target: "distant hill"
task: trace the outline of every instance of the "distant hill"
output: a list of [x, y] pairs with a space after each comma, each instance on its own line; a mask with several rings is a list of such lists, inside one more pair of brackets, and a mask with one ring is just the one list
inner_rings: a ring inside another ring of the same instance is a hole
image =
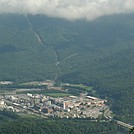
[[29, 15], [28, 16], [9, 14], [0, 15], [0, 80], [9, 80], [19, 82], [50, 79], [73, 83], [81, 83], [93, 85], [94, 87], [102, 97], [106, 96], [112, 99], [113, 107], [112, 107], [118, 116], [116, 117], [119, 119], [133, 122], [134, 118], [134, 106], [133, 108], [134, 100], [134, 39], [134, 14], [121, 15], [117, 15], [98, 18], [98, 19], [90, 22], [83, 20], [69, 21], [61, 19], [54, 18], [50, 18], [46, 16], [40, 15], [33, 16]]

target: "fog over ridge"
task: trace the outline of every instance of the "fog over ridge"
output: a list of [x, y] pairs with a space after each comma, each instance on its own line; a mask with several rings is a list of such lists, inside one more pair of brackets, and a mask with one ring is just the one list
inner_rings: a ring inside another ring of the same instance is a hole
[[123, 13], [130, 13], [134, 12], [134, 0], [0, 0], [0, 14], [5, 13], [11, 13], [30, 14], [43, 14], [48, 16], [57, 17], [68, 19], [85, 19], [92, 20], [96, 18], [101, 16], [108, 15]]

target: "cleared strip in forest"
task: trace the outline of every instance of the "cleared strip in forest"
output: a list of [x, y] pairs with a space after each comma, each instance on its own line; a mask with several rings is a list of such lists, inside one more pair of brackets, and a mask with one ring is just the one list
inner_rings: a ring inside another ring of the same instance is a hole
[[28, 16], [26, 16], [27, 18], [28, 23], [31, 30], [34, 34], [36, 38], [41, 45], [46, 46], [45, 43], [39, 34], [40, 33], [37, 33], [34, 29], [30, 20]]
[[79, 54], [77, 53], [75, 53], [71, 55], [62, 60], [63, 61], [57, 62], [57, 66], [63, 62], [64, 62], [69, 59], [70, 59], [75, 56]]

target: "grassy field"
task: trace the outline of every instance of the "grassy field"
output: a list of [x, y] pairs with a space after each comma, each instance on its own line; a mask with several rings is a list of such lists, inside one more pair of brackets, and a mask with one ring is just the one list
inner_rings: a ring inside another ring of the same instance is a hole
[[79, 88], [89, 91], [92, 90], [93, 87], [84, 85], [82, 84], [69, 84], [68, 87], [72, 87]]
[[14, 92], [12, 91], [16, 91], [13, 89], [0, 89], [0, 94], [9, 93]]
[[46, 95], [53, 97], [64, 97], [71, 96], [71, 94], [63, 93], [46, 93]]
[[29, 93], [34, 94], [41, 94], [50, 96], [55, 97], [62, 97], [69, 96], [72, 94], [65, 93], [60, 91], [54, 90], [42, 90], [38, 91], [27, 91], [17, 93], [19, 94], [25, 94]]
[[37, 116], [35, 115], [28, 114], [22, 113], [18, 114], [23, 118], [37, 118]]

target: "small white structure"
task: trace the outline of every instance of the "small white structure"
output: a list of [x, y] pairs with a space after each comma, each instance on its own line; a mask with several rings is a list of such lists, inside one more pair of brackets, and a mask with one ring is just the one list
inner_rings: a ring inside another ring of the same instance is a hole
[[5, 108], [6, 104], [5, 104], [4, 100], [0, 100], [0, 108]]
[[28, 98], [29, 97], [33, 97], [33, 95], [29, 93], [27, 93]]
[[0, 85], [9, 85], [14, 83], [11, 81], [0, 81]]

